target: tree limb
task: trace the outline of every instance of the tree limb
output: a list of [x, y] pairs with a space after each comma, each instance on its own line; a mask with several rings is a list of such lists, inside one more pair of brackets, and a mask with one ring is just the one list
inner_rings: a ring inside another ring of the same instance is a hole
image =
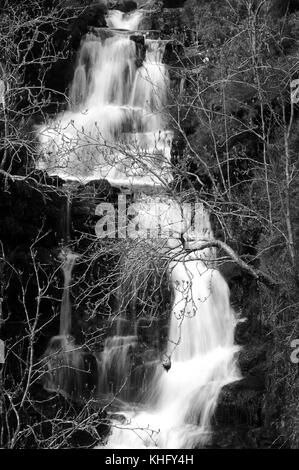
[[213, 239], [211, 240], [202, 242], [199, 247], [188, 250], [193, 251], [202, 250], [206, 248], [211, 248], [215, 247], [222, 250], [242, 269], [251, 275], [252, 277], [261, 282], [271, 289], [279, 287], [279, 283], [267, 274], [262, 272], [263, 271], [253, 269], [250, 265], [243, 261], [239, 256], [232, 248], [222, 241]]

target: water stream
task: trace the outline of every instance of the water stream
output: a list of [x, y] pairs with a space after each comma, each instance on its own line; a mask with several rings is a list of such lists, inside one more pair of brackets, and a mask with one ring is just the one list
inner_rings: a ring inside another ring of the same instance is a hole
[[[162, 230], [175, 229], [164, 245], [160, 255], [168, 257], [168, 275], [172, 290], [172, 306], [170, 313], [167, 348], [164, 352], [169, 363], [163, 368], [157, 357], [146, 392], [138, 403], [132, 397], [130, 391], [121, 395], [127, 406], [119, 410], [119, 419], [115, 419], [111, 434], [106, 444], [107, 448], [190, 448], [204, 446], [211, 438], [211, 418], [216, 407], [219, 394], [224, 385], [240, 378], [236, 356], [238, 349], [234, 343], [235, 316], [230, 306], [229, 290], [226, 282], [213, 263], [214, 250], [186, 250], [181, 241], [188, 231], [177, 202], [166, 194], [167, 185], [172, 179], [170, 160], [172, 133], [168, 128], [166, 110], [169, 79], [167, 67], [163, 62], [165, 41], [144, 38], [145, 58], [141, 66], [137, 64], [138, 46], [133, 37], [142, 18], [142, 10], [128, 14], [114, 11], [109, 13], [107, 20], [109, 28], [88, 34], [81, 44], [72, 85], [70, 89], [68, 109], [48, 125], [42, 126], [39, 133], [43, 154], [39, 167], [67, 179], [85, 182], [95, 179], [106, 178], [113, 186], [137, 189], [151, 187], [164, 194], [159, 202], [150, 195], [139, 201], [139, 219], [141, 232], [152, 226], [153, 218], [159, 216]], [[119, 316], [114, 333], [107, 339], [100, 357], [99, 380], [99, 392], [110, 393], [110, 381], [115, 394], [130, 374], [130, 357], [139, 341], [133, 312], [130, 318]], [[65, 281], [64, 306], [68, 303], [68, 285], [74, 258], [69, 258], [65, 264]], [[65, 336], [70, 327], [70, 312], [66, 307], [61, 318], [60, 334]], [[204, 224], [197, 234], [198, 240], [208, 239]], [[208, 237], [213, 237], [208, 220]]]

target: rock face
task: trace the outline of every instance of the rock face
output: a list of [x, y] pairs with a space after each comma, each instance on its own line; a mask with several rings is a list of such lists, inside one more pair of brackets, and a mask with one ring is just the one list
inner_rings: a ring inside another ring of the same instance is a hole
[[264, 401], [266, 390], [265, 378], [267, 366], [266, 360], [267, 346], [262, 342], [261, 344], [248, 344], [243, 346], [239, 356], [239, 363], [243, 378], [239, 381], [224, 387], [221, 393], [216, 411], [214, 417], [214, 430], [213, 443], [214, 447], [240, 448], [253, 447], [267, 447], [271, 440], [271, 437], [264, 425]]
[[137, 2], [129, 0], [109, 0], [108, 3], [108, 9], [114, 9], [119, 10], [125, 13], [128, 13], [133, 10], [137, 8]]

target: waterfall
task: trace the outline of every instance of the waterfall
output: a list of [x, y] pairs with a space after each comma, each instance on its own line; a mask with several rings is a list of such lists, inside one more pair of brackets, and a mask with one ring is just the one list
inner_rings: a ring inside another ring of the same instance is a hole
[[69, 336], [71, 332], [71, 325], [72, 321], [71, 316], [72, 313], [70, 297], [70, 285], [72, 277], [72, 272], [78, 255], [68, 250], [60, 256], [66, 257], [65, 258], [62, 264], [62, 269], [64, 276], [64, 285], [61, 305], [60, 322], [60, 327], [59, 334], [62, 336]]
[[108, 31], [101, 29], [96, 33], [89, 33], [83, 41], [79, 52], [73, 81], [70, 88], [68, 109], [49, 123], [38, 128], [42, 156], [37, 164], [40, 169], [45, 169], [49, 174], [58, 175], [65, 179], [86, 182], [92, 180], [106, 178], [113, 186], [165, 186], [171, 181], [170, 164], [170, 150], [173, 133], [167, 129], [167, 120], [163, 118], [163, 108], [167, 101], [167, 92], [169, 84], [168, 72], [162, 61], [165, 46], [164, 41], [145, 39], [140, 34], [141, 45], [145, 50], [145, 60], [141, 66], [137, 67], [137, 45], [129, 29], [138, 27], [141, 17], [141, 11], [128, 15], [113, 10], [107, 17], [108, 24], [113, 28]]
[[[71, 335], [72, 319], [72, 308], [70, 296], [70, 292], [73, 270], [77, 259], [79, 255], [73, 252], [68, 248], [64, 248], [59, 255], [64, 281], [60, 312], [60, 318], [59, 335], [53, 336], [50, 340], [44, 355], [43, 361], [45, 366], [45, 373], [43, 383], [45, 389], [49, 391], [61, 393], [67, 397], [80, 398], [84, 390], [84, 383], [86, 380], [86, 368], [84, 356], [81, 346], [77, 345], [74, 339]], [[65, 241], [69, 243], [70, 235], [71, 199], [69, 194], [67, 194], [66, 202]]]
[[137, 30], [140, 23], [142, 19], [142, 11], [137, 11], [132, 14], [126, 14], [117, 10], [113, 10], [108, 13], [107, 21], [108, 27], [123, 30], [128, 30], [132, 31]]
[[[185, 251], [178, 237], [168, 238], [166, 254], [169, 258], [168, 270], [173, 292], [173, 297], [166, 355], [169, 371], [163, 370], [161, 366], [157, 369], [144, 403], [140, 404], [140, 409], [134, 405], [131, 411], [126, 408], [120, 413], [122, 420], [115, 420], [111, 435], [107, 443], [107, 448], [148, 448], [179, 449], [201, 447], [208, 443], [211, 437], [211, 419], [216, 407], [220, 391], [225, 384], [241, 379], [237, 363], [238, 346], [234, 344], [235, 315], [230, 305], [229, 289], [226, 282], [218, 270], [213, 268], [214, 250]], [[181, 216], [173, 204], [166, 213], [164, 206], [164, 230], [168, 230], [170, 225], [186, 233], [186, 227], [182, 223]], [[144, 220], [145, 228], [154, 215], [147, 212], [147, 218], [141, 213], [139, 221]], [[199, 241], [204, 238], [203, 233], [198, 233]], [[209, 228], [209, 237], [213, 233]]]
[[[132, 36], [142, 18], [142, 13], [138, 10], [128, 15], [117, 11], [110, 12], [106, 18], [109, 28], [90, 32], [82, 42], [70, 91], [68, 109], [46, 125], [38, 129], [42, 152], [38, 167], [68, 180], [87, 181], [106, 178], [113, 186], [131, 188], [135, 191], [149, 187], [159, 194], [158, 199], [151, 196], [137, 197], [136, 204], [141, 235], [154, 226], [157, 217], [164, 236], [164, 243], [160, 246], [161, 254], [167, 261], [168, 277], [173, 292], [166, 351], [164, 369], [154, 351], [148, 362], [149, 373], [142, 399], [137, 398], [138, 374], [132, 379], [131, 357], [138, 345], [138, 322], [133, 304], [126, 309], [116, 308], [118, 320], [99, 357], [99, 395], [111, 393], [126, 403], [119, 411], [119, 419], [112, 422], [112, 431], [106, 444], [107, 448], [191, 448], [204, 446], [211, 437], [211, 418], [216, 407], [219, 394], [223, 386], [240, 378], [237, 360], [238, 347], [234, 343], [235, 315], [230, 306], [228, 285], [214, 264], [214, 249], [199, 250], [201, 243], [213, 236], [206, 211], [194, 239], [188, 235], [189, 223], [182, 212], [180, 204], [167, 194], [167, 186], [172, 179], [170, 163], [172, 133], [169, 129], [166, 111], [169, 85], [168, 69], [163, 62], [165, 41], [140, 38], [145, 48], [145, 57], [141, 66], [137, 60], [137, 45]], [[65, 287], [60, 332], [63, 339], [69, 330], [69, 284], [74, 257], [68, 256], [64, 265]], [[125, 262], [122, 269], [126, 272]]]
[[84, 386], [84, 373], [86, 368], [84, 364], [84, 356], [82, 352], [82, 348], [76, 344], [74, 339], [71, 335], [72, 315], [72, 309], [70, 297], [70, 288], [73, 269], [78, 255], [68, 249], [64, 249], [60, 255], [62, 262], [61, 266], [64, 277], [64, 283], [60, 313], [60, 320], [59, 335], [51, 338], [44, 354], [45, 373], [44, 384], [45, 389], [61, 393], [68, 397], [78, 397], [82, 395]]

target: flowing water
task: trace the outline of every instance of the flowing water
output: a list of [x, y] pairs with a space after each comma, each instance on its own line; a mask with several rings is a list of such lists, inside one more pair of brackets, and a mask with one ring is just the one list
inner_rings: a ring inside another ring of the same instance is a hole
[[66, 179], [85, 181], [105, 178], [115, 186], [163, 186], [171, 180], [170, 165], [170, 150], [173, 133], [167, 129], [167, 123], [163, 115], [164, 106], [166, 106], [169, 81], [168, 71], [162, 61], [165, 45], [163, 41], [153, 41], [147, 38], [141, 47], [146, 49], [144, 62], [141, 67], [137, 67], [137, 43], [133, 40], [130, 32], [123, 31], [132, 28], [137, 28], [142, 15], [139, 11], [132, 15], [125, 15], [114, 10], [108, 17], [108, 24], [114, 28], [107, 33], [106, 29], [99, 30], [99, 36], [91, 33], [87, 35], [81, 46], [70, 94], [69, 108], [50, 123], [39, 128], [39, 137], [44, 157], [38, 162], [39, 168]]
[[43, 386], [49, 391], [55, 391], [63, 394], [69, 397], [78, 397], [82, 395], [83, 389], [83, 378], [85, 370], [84, 359], [81, 347], [75, 344], [74, 338], [71, 336], [72, 316], [72, 308], [70, 296], [70, 289], [73, 269], [78, 255], [67, 249], [61, 252], [60, 257], [62, 261], [61, 267], [64, 277], [64, 283], [60, 313], [60, 322], [59, 335], [52, 337], [44, 354], [44, 360], [46, 373], [45, 373]]
[[[166, 238], [160, 254], [168, 260], [168, 278], [173, 291], [167, 344], [163, 368], [157, 355], [153, 359], [146, 391], [140, 394], [141, 385], [135, 380], [133, 394], [130, 380], [132, 357], [138, 345], [137, 319], [132, 306], [129, 317], [120, 312], [114, 332], [106, 340], [100, 359], [98, 393], [113, 393], [126, 402], [112, 425], [112, 432], [106, 444], [107, 448], [133, 448], [148, 447], [171, 448], [190, 448], [204, 446], [211, 437], [211, 420], [221, 389], [224, 385], [240, 378], [236, 357], [237, 349], [234, 343], [235, 316], [230, 306], [228, 285], [213, 264], [214, 250], [200, 250], [201, 241], [211, 238], [212, 234], [207, 215], [196, 235], [197, 240], [188, 240], [187, 234], [189, 226], [182, 213], [180, 204], [165, 193], [159, 200], [149, 196], [136, 200], [140, 234], [153, 226], [156, 217]], [[68, 109], [48, 125], [40, 128], [39, 133], [43, 154], [39, 167], [67, 179], [83, 181], [105, 178], [114, 186], [130, 186], [135, 190], [149, 186], [160, 191], [171, 181], [170, 154], [172, 137], [165, 114], [169, 81], [167, 68], [163, 62], [165, 43], [160, 40], [145, 39], [145, 57], [140, 67], [136, 59], [139, 54], [137, 42], [132, 38], [130, 30], [135, 34], [142, 17], [141, 10], [128, 15], [114, 10], [107, 17], [108, 28], [91, 33], [83, 40], [79, 53], [73, 82], [70, 89]], [[64, 315], [61, 316], [60, 334], [65, 338], [70, 327], [68, 309], [68, 287], [74, 259], [70, 257], [65, 264]], [[184, 237], [187, 244], [181, 244]]]
[[66, 336], [70, 335], [72, 318], [71, 319], [72, 311], [70, 297], [70, 286], [72, 278], [72, 272], [78, 255], [70, 251], [67, 251], [62, 265], [62, 269], [64, 276], [64, 286], [61, 306], [60, 323], [60, 327], [59, 334], [62, 336]]
[[[211, 419], [217, 405], [219, 394], [223, 386], [240, 378], [236, 355], [239, 349], [234, 343], [234, 332], [236, 321], [233, 311], [230, 306], [228, 285], [217, 269], [212, 268], [213, 250], [186, 252], [178, 238], [168, 239], [168, 248], [166, 252], [169, 257], [168, 270], [173, 292], [173, 297], [166, 353], [168, 372], [159, 365], [148, 391], [139, 405], [134, 404], [130, 409], [124, 409], [115, 420], [111, 435], [107, 443], [107, 448], [163, 448], [175, 449], [201, 447], [211, 440]], [[173, 221], [178, 225], [178, 215], [175, 219], [172, 210]]]

